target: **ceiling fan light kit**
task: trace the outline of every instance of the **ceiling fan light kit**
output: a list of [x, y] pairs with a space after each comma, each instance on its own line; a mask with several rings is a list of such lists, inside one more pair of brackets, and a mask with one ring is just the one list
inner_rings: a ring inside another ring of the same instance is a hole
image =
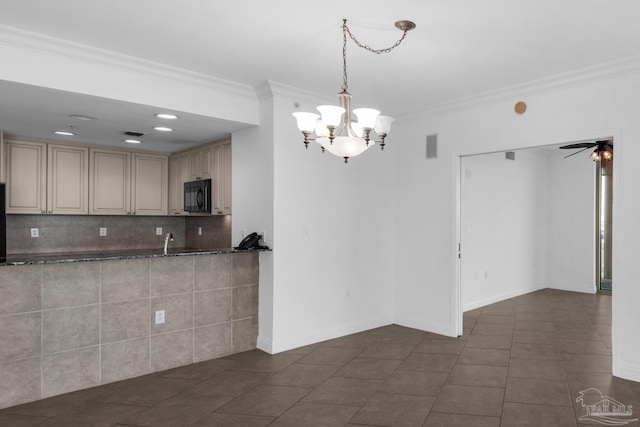
[[601, 140], [593, 142], [586, 142], [571, 144], [559, 147], [561, 149], [581, 149], [565, 157], [567, 158], [594, 147], [596, 147], [594, 151], [591, 153], [590, 157], [594, 162], [605, 161], [611, 161], [613, 158], [613, 140]]
[[[358, 108], [351, 111], [351, 103], [352, 97], [348, 91], [346, 52], [347, 40], [347, 33], [357, 46], [376, 54], [388, 53], [400, 44], [404, 39], [409, 31], [415, 28], [415, 23], [405, 20], [397, 21], [394, 26], [404, 32], [402, 37], [390, 47], [383, 49], [373, 49], [357, 40], [347, 25], [347, 20], [343, 19], [342, 29], [343, 33], [343, 80], [342, 89], [338, 94], [339, 106], [329, 105], [322, 105], [317, 107], [319, 114], [307, 112], [294, 112], [299, 130], [303, 133], [305, 149], [312, 140], [320, 145], [322, 152], [328, 151], [333, 154], [344, 158], [346, 164], [349, 158], [361, 154], [376, 142], [380, 144], [381, 150], [384, 150], [385, 140], [390, 130], [394, 118], [387, 116], [381, 115], [379, 110], [368, 108]], [[373, 138], [372, 131], [376, 131], [377, 141]], [[356, 122], [352, 117], [352, 113], [358, 118]], [[311, 136], [315, 131], [315, 137]]]

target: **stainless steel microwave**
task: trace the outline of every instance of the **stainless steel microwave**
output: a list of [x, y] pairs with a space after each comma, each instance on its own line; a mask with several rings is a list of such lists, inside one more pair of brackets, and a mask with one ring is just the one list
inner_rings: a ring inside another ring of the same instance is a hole
[[184, 211], [191, 212], [211, 213], [212, 205], [212, 179], [204, 179], [202, 180], [186, 182], [184, 184]]

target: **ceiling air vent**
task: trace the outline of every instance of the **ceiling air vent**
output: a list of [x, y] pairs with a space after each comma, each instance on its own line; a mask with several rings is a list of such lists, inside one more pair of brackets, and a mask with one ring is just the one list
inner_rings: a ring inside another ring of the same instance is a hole
[[127, 131], [123, 133], [125, 134], [125, 135], [133, 137], [137, 137], [138, 138], [144, 135], [144, 133], [139, 132]]

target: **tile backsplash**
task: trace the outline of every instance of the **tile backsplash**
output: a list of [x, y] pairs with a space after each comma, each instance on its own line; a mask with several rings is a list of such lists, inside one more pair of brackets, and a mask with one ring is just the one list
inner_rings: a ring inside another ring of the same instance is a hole
[[[173, 233], [174, 241], [170, 243], [170, 247], [185, 247], [197, 249], [231, 248], [231, 216], [174, 217], [170, 216], [103, 216], [89, 215], [85, 216], [67, 215], [7, 215], [7, 254], [44, 254], [60, 252], [91, 252], [144, 249], [162, 249], [166, 233]], [[38, 228], [39, 237], [31, 237], [32, 228]], [[99, 236], [102, 227], [107, 228], [107, 236]], [[162, 227], [162, 235], [156, 235], [156, 227]]]

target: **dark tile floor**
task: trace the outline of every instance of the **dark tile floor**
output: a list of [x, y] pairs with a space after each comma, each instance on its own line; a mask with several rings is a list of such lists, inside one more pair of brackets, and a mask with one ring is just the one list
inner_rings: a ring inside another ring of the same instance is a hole
[[455, 339], [393, 325], [352, 335], [271, 356], [260, 351], [248, 352], [1, 410], [0, 425], [4, 427], [51, 426], [70, 427], [155, 426], [293, 426], [297, 427], [314, 426], [576, 426], [586, 411], [576, 399], [582, 390], [595, 387], [604, 394], [636, 409], [633, 418], [640, 415], [640, 384], [611, 376], [611, 300], [609, 296], [580, 294], [551, 290], [543, 290], [464, 313], [464, 336]]

